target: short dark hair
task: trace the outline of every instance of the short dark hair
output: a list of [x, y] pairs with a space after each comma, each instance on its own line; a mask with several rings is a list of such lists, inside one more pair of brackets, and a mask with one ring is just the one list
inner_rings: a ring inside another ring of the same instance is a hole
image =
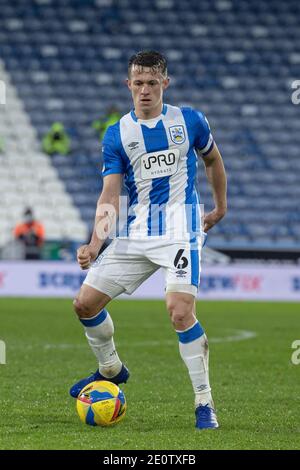
[[128, 76], [130, 76], [132, 66], [134, 65], [142, 67], [150, 67], [154, 73], [155, 72], [159, 71], [163, 76], [167, 76], [167, 59], [160, 53], [156, 51], [151, 50], [147, 51], [141, 51], [136, 54], [132, 55], [128, 63]]

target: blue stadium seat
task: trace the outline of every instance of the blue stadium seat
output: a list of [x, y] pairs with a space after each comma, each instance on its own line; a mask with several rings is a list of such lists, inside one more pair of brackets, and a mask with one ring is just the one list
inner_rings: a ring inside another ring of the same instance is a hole
[[[288, 243], [299, 238], [298, 231], [293, 229], [293, 223], [297, 223], [299, 192], [299, 156], [300, 134], [299, 108], [292, 105], [290, 82], [300, 76], [300, 60], [297, 46], [300, 40], [299, 18], [300, 6], [296, 0], [283, 3], [279, 0], [273, 0], [271, 10], [268, 2], [257, 0], [249, 2], [230, 1], [213, 3], [208, 0], [159, 1], [155, 2], [124, 0], [116, 7], [114, 2], [97, 3], [83, 0], [40, 3], [29, 0], [25, 2], [1, 2], [0, 34], [1, 58], [10, 74], [40, 139], [55, 120], [63, 121], [72, 138], [72, 157], [66, 158], [55, 155], [51, 160], [86, 221], [92, 224], [93, 216], [90, 207], [98, 196], [101, 185], [100, 173], [101, 159], [100, 146], [97, 133], [91, 126], [92, 121], [102, 116], [110, 105], [118, 104], [124, 114], [131, 106], [131, 100], [126, 87], [121, 84], [127, 70], [123, 60], [139, 48], [157, 48], [165, 52], [170, 58], [169, 70], [174, 83], [166, 93], [167, 100], [173, 104], [187, 104], [202, 110], [206, 113], [222, 153], [228, 174], [230, 215], [216, 230], [216, 240], [223, 243], [254, 246], [259, 238], [262, 243]], [[202, 200], [208, 208], [212, 203], [210, 193], [202, 178], [200, 184]], [[287, 229], [278, 229], [280, 212], [289, 224]], [[260, 230], [259, 221], [263, 213], [268, 226]]]

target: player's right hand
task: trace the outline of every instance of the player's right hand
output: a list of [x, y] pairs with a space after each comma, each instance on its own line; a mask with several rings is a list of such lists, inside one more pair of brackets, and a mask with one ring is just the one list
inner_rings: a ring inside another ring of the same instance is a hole
[[89, 245], [83, 245], [78, 248], [77, 253], [77, 260], [82, 270], [87, 269], [88, 269], [93, 261], [97, 258], [98, 250], [97, 252]]

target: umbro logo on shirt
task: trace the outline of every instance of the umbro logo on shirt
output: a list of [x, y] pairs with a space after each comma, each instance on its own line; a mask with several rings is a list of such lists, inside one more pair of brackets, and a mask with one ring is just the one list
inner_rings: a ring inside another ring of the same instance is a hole
[[132, 143], [128, 144], [128, 146], [130, 149], [131, 150], [136, 150], [134, 149], [138, 148], [139, 144], [139, 142], [130, 142]]

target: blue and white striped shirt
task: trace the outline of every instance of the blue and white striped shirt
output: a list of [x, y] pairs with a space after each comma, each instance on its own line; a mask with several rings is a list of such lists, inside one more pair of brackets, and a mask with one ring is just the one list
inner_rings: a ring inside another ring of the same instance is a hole
[[122, 117], [119, 122], [108, 128], [103, 141], [103, 176], [116, 173], [125, 175], [125, 183], [129, 196], [129, 210], [127, 222], [127, 235], [131, 238], [161, 237], [165, 236], [175, 239], [190, 239], [191, 235], [200, 233], [200, 217], [199, 196], [197, 192], [195, 183], [198, 160], [196, 150], [204, 156], [210, 152], [214, 143], [207, 120], [202, 113], [187, 107], [180, 108], [164, 104], [161, 116], [145, 121], [136, 118], [134, 110]]

